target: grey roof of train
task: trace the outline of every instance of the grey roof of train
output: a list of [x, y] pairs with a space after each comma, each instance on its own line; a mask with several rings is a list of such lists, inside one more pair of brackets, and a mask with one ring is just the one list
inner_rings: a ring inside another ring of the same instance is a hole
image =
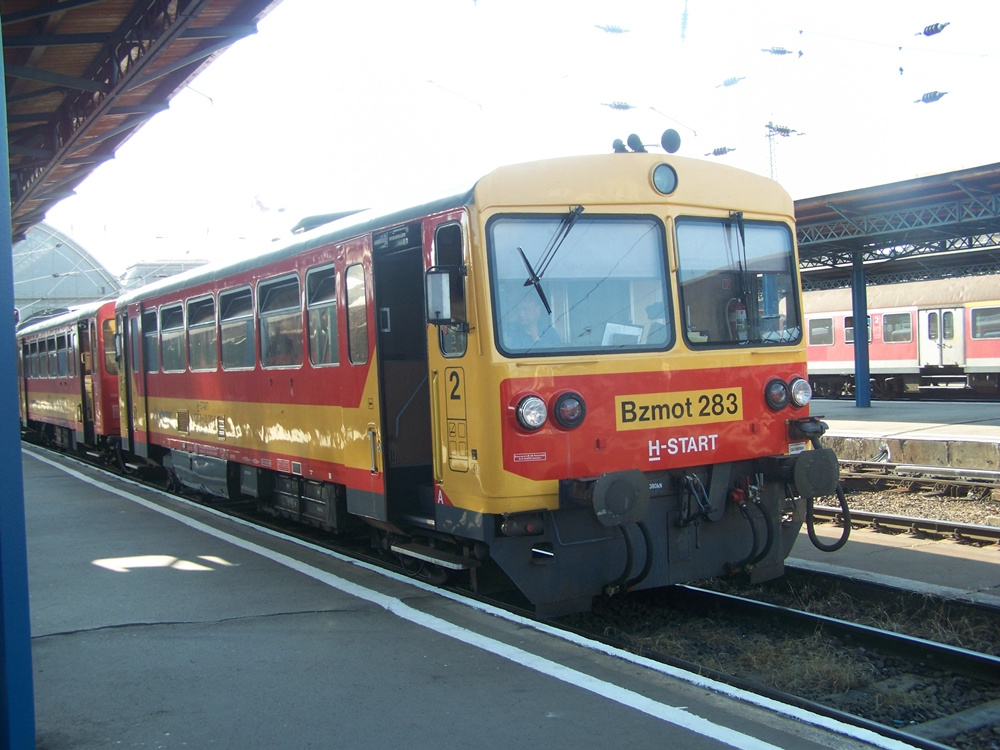
[[126, 293], [118, 298], [119, 306], [133, 303], [149, 297], [164, 294], [249, 271], [279, 260], [296, 256], [315, 248], [381, 229], [400, 225], [430, 214], [473, 204], [474, 187], [448, 196], [403, 208], [371, 209], [355, 213], [331, 223], [322, 225], [302, 234], [278, 248], [271, 248], [245, 259], [210, 264], [196, 268]]

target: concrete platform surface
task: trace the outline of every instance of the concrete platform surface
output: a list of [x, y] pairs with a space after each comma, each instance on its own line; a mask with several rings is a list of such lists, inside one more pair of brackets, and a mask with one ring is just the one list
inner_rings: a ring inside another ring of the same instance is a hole
[[801, 748], [910, 747], [611, 649], [595, 649], [546, 628], [346, 560], [58, 458], [40, 457], [25, 449], [24, 466], [38, 749], [49, 750], [103, 748], [440, 748], [473, 746], [481, 750], [534, 747]]
[[[947, 538], [881, 533], [866, 529], [852, 529], [849, 541], [840, 550], [830, 553], [820, 551], [813, 546], [804, 530], [800, 533], [785, 566], [813, 570], [827, 570], [859, 580], [876, 582], [897, 588], [1000, 607], [1000, 545], [981, 547], [966, 544]], [[829, 525], [820, 525], [816, 532], [823, 542], [828, 544], [839, 538], [840, 529]]]
[[877, 401], [869, 407], [858, 407], [850, 400], [819, 399], [810, 404], [810, 413], [820, 417], [830, 426], [823, 443], [834, 449], [841, 459], [860, 461], [883, 460], [891, 463], [988, 471], [1000, 471], [1000, 403]]

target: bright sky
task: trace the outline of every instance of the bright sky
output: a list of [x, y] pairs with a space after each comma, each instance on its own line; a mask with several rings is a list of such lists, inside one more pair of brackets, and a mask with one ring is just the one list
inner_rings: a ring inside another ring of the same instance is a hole
[[[399, 195], [432, 195], [465, 187], [496, 165], [566, 155], [610, 152], [613, 140], [636, 132], [646, 144], [658, 144], [661, 131], [673, 126], [683, 138], [679, 155], [713, 159], [764, 175], [772, 174], [767, 122], [798, 131], [774, 140], [774, 175], [796, 199], [1000, 161], [995, 99], [1000, 72], [1000, 4], [994, 0], [789, 2], [740, 0], [286, 0], [260, 23], [258, 34], [234, 45], [144, 127], [46, 218], [118, 274], [139, 260], [238, 257], [268, 245], [305, 215], [398, 202]], [[939, 34], [924, 36], [921, 30], [934, 23], [949, 23]], [[933, 91], [948, 93], [933, 104], [918, 100]], [[718, 148], [735, 149], [722, 156], [705, 156]], [[792, 51], [781, 56], [764, 51], [773, 47]]]

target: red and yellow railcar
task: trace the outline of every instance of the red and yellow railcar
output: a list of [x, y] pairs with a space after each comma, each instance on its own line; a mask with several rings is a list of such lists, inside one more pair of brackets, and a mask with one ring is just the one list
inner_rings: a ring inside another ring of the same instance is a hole
[[366, 523], [378, 544], [413, 568], [461, 573], [481, 592], [514, 585], [543, 613], [583, 609], [602, 591], [660, 586], [750, 569], [760, 580], [779, 575], [805, 514], [806, 498], [835, 493], [836, 461], [831, 451], [816, 449], [824, 426], [810, 415], [791, 199], [775, 182], [701, 161], [648, 153], [555, 159], [497, 169], [466, 192], [396, 212], [368, 212], [322, 226], [286, 246], [238, 263], [194, 271], [124, 296], [116, 308], [123, 344], [120, 391], [125, 448], [169, 468], [186, 485], [219, 495], [256, 498], [263, 508], [338, 531]]
[[66, 450], [76, 450], [82, 447], [104, 447], [117, 440], [120, 430], [118, 406], [118, 378], [115, 345], [115, 302], [109, 301], [86, 305], [72, 311], [26, 326], [18, 331], [19, 353], [19, 398], [22, 428], [34, 432], [43, 439]]

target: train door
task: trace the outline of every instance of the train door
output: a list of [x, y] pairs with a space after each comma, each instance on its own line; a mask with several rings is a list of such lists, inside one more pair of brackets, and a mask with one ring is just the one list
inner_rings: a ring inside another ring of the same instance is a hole
[[919, 310], [919, 354], [921, 367], [929, 366], [933, 367], [959, 365], [965, 365], [964, 308]]
[[468, 396], [473, 392], [469, 379], [472, 369], [467, 358], [470, 314], [466, 293], [467, 271], [463, 225], [463, 213], [457, 212], [442, 218], [431, 227], [428, 236], [433, 239], [428, 265], [448, 272], [449, 287], [447, 294], [451, 308], [451, 317], [460, 323], [448, 326], [432, 326], [428, 340], [432, 403], [435, 431], [435, 480], [441, 495], [434, 500], [444, 505], [446, 493], [450, 501], [461, 490], [470, 491], [468, 484], [476, 479], [471, 475], [475, 470], [470, 447]]
[[372, 267], [367, 238], [345, 244], [341, 249], [344, 265], [343, 279], [346, 314], [348, 368], [343, 377], [345, 393], [354, 393], [357, 400], [355, 409], [345, 408], [345, 459], [349, 467], [368, 467], [368, 482], [355, 480], [346, 489], [347, 508], [350, 513], [381, 522], [388, 521], [382, 440], [382, 403], [378, 388], [378, 378], [371, 375], [377, 372], [378, 347], [372, 344], [375, 317], [372, 290]]
[[422, 225], [417, 222], [373, 235], [372, 266], [377, 344], [377, 362], [382, 409], [381, 424], [387, 512], [390, 519], [420, 520], [432, 518], [432, 449], [426, 330], [423, 313], [423, 280]]
[[[143, 388], [144, 378], [143, 370], [145, 357], [141, 354], [144, 341], [140, 304], [136, 303], [128, 306], [127, 310], [118, 312], [117, 330], [120, 334], [119, 347], [121, 358], [119, 365], [119, 411], [121, 422], [120, 432], [124, 449], [137, 455], [146, 456], [146, 441], [145, 437], [146, 413]], [[157, 332], [154, 309], [152, 313], [152, 335], [155, 339]], [[157, 351], [154, 345], [153, 354], [154, 359], [153, 366], [158, 367]]]
[[95, 409], [94, 398], [94, 380], [93, 376], [94, 362], [94, 354], [97, 350], [96, 343], [96, 323], [93, 319], [80, 321], [77, 330], [78, 347], [80, 364], [79, 373], [83, 398], [83, 441], [89, 445], [93, 445], [95, 437], [94, 422]]

